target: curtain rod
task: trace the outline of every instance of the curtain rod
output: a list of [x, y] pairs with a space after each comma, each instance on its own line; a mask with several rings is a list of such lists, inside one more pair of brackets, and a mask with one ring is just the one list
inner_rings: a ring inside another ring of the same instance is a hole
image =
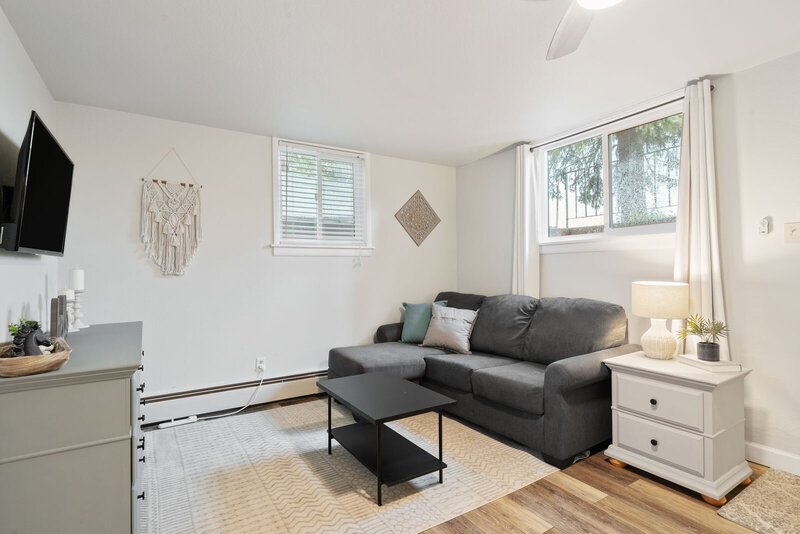
[[529, 149], [531, 153], [538, 148], [565, 140], [612, 124], [626, 119], [685, 99], [683, 95], [668, 101], [660, 103], [624, 116], [620, 117], [614, 119], [568, 135], [543, 143], [534, 146]]

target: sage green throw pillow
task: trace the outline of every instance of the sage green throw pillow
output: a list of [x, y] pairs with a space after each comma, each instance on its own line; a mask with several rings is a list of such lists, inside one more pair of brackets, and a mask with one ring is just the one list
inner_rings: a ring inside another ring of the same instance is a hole
[[[432, 305], [431, 303], [417, 304], [404, 303], [402, 303], [405, 310], [405, 318], [401, 335], [401, 341], [405, 343], [422, 343], [425, 337], [432, 315]], [[433, 303], [435, 305], [442, 306], [446, 306], [447, 301], [438, 301]]]

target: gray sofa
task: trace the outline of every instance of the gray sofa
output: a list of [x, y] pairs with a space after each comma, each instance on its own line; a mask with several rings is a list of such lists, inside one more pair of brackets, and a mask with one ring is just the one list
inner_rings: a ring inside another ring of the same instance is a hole
[[570, 464], [575, 455], [605, 442], [611, 438], [610, 373], [602, 363], [604, 359], [639, 350], [639, 345], [627, 344], [627, 319], [622, 306], [595, 300], [576, 298], [534, 298], [514, 295], [484, 296], [443, 291], [435, 300], [447, 300], [450, 307], [479, 310], [471, 338], [472, 354], [454, 354], [438, 349], [399, 342], [402, 323], [381, 326], [376, 332], [376, 344], [332, 349], [329, 354], [329, 378], [370, 372], [386, 372], [417, 382], [458, 401], [448, 412], [542, 452], [546, 461], [559, 467]]

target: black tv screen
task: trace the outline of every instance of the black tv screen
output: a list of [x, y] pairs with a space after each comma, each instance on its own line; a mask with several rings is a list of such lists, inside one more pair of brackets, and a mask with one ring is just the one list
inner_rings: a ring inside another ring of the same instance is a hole
[[63, 255], [66, 233], [74, 165], [35, 111], [31, 115], [26, 135], [19, 152], [16, 176], [8, 224], [4, 225], [3, 246], [7, 249], [42, 254]]

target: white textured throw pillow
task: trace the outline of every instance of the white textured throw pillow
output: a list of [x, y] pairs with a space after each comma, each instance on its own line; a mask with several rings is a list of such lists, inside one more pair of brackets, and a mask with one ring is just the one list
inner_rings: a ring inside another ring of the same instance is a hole
[[471, 354], [469, 338], [477, 315], [477, 311], [438, 306], [432, 306], [432, 317], [422, 345], [441, 348], [463, 354]]

